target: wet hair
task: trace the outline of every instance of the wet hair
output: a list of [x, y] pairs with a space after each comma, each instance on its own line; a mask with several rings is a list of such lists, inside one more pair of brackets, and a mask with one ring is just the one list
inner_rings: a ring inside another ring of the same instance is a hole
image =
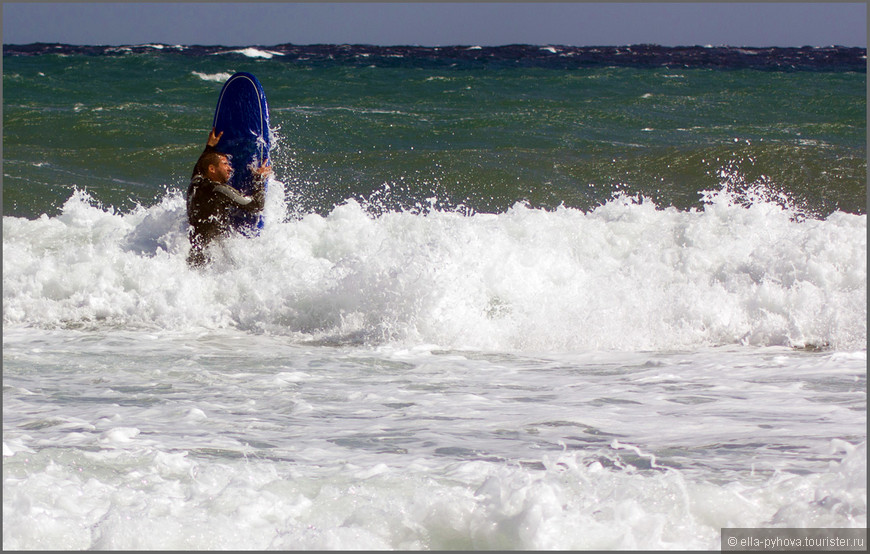
[[202, 154], [195, 165], [194, 172], [194, 176], [199, 175], [206, 176], [209, 165], [219, 165], [222, 157], [230, 158], [228, 155], [214, 149], [208, 148]]

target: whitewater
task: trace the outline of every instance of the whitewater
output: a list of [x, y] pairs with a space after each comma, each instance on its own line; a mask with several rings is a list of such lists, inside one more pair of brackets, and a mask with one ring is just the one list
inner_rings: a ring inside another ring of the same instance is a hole
[[232, 238], [220, 245], [215, 263], [205, 270], [188, 269], [184, 197], [171, 189], [158, 202], [122, 213], [76, 190], [56, 217], [3, 218], [4, 428], [4, 549], [718, 549], [720, 529], [731, 527], [866, 527], [866, 216], [836, 211], [821, 219], [760, 186], [706, 192], [700, 209], [681, 210], [619, 193], [593, 209], [538, 209], [519, 203], [503, 213], [477, 213], [468, 208], [438, 209], [436, 197], [403, 211], [387, 211], [350, 199], [323, 215], [295, 213], [280, 181], [272, 180], [264, 232], [256, 239]]
[[56, 218], [4, 218], [4, 318], [7, 326], [90, 327], [174, 330], [229, 329], [323, 341], [430, 343], [445, 347], [512, 351], [661, 350], [728, 345], [861, 348], [866, 340], [866, 216], [837, 212], [822, 220], [806, 217], [797, 209], [765, 198], [763, 189], [739, 195], [726, 189], [709, 193], [703, 210], [661, 209], [648, 199], [619, 197], [589, 212], [565, 208], [548, 211], [517, 205], [501, 215], [420, 209], [374, 216], [356, 200], [342, 204], [326, 216], [312, 214], [286, 219], [278, 189], [266, 214], [271, 223], [257, 240], [234, 238], [220, 245], [220, 262], [205, 272], [189, 271], [183, 263], [188, 244], [183, 196], [169, 193], [158, 205], [124, 214], [95, 206], [86, 193], [76, 192]]
[[[3, 390], [3, 548], [11, 550], [719, 550], [724, 528], [866, 528], [866, 48], [578, 47], [547, 45], [412, 47], [337, 45], [234, 47], [148, 44], [121, 46], [4, 45]], [[190, 269], [184, 192], [222, 83], [237, 70], [257, 74], [270, 98], [274, 169], [261, 236], [224, 240], [208, 268]]]

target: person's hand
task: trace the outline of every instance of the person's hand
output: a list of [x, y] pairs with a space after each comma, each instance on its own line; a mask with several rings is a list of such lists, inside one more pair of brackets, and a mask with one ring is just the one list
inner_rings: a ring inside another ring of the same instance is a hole
[[271, 174], [272, 170], [270, 161], [265, 161], [261, 166], [253, 171], [259, 175], [265, 177]]
[[223, 134], [223, 131], [215, 135], [215, 130], [213, 127], [209, 135], [207, 141], [207, 145], [211, 147], [215, 147], [218, 143], [220, 139]]

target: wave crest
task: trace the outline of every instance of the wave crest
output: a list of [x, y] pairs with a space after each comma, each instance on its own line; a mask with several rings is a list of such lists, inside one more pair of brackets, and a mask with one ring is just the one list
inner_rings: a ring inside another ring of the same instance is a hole
[[85, 193], [74, 193], [58, 218], [4, 218], [4, 323], [13, 326], [110, 326], [184, 329], [232, 327], [259, 333], [288, 334], [301, 340], [340, 343], [425, 342], [453, 348], [516, 350], [619, 350], [674, 349], [733, 344], [863, 349], [866, 341], [866, 216], [836, 212], [824, 220], [802, 217], [793, 207], [756, 195], [752, 197], [724, 189], [707, 194], [703, 209], [685, 211], [659, 207], [649, 199], [620, 196], [588, 212], [567, 208], [548, 211], [516, 205], [503, 214], [465, 214], [455, 211], [386, 212], [374, 217], [363, 203], [349, 201], [324, 216], [310, 214], [295, 218], [272, 217], [262, 236], [253, 240], [233, 238], [219, 246], [217, 263], [204, 272], [186, 267], [187, 242], [183, 199], [178, 192], [167, 194], [158, 205], [122, 215], [95, 205]]

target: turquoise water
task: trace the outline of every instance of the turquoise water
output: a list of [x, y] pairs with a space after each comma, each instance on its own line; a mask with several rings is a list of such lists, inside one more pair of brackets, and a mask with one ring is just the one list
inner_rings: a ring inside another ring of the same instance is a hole
[[442, 206], [464, 205], [476, 211], [501, 212], [518, 202], [549, 208], [561, 205], [589, 209], [609, 199], [615, 191], [647, 196], [663, 206], [698, 207], [701, 191], [719, 189], [723, 183], [761, 183], [822, 216], [837, 210], [864, 214], [866, 203], [866, 73], [839, 71], [764, 71], [745, 69], [603, 67], [570, 69], [465, 65], [434, 67], [410, 63], [402, 67], [297, 63], [232, 54], [193, 56], [157, 50], [121, 56], [67, 55], [11, 56], [4, 57], [4, 214], [28, 217], [56, 213], [74, 188], [87, 190], [100, 202], [125, 211], [138, 204], [153, 205], [171, 188], [184, 190], [193, 163], [202, 148], [222, 81], [236, 70], [257, 74], [268, 95], [277, 148], [273, 155], [277, 177], [284, 181], [293, 213], [325, 212], [348, 198], [377, 199], [379, 210], [409, 208], [434, 196]]

